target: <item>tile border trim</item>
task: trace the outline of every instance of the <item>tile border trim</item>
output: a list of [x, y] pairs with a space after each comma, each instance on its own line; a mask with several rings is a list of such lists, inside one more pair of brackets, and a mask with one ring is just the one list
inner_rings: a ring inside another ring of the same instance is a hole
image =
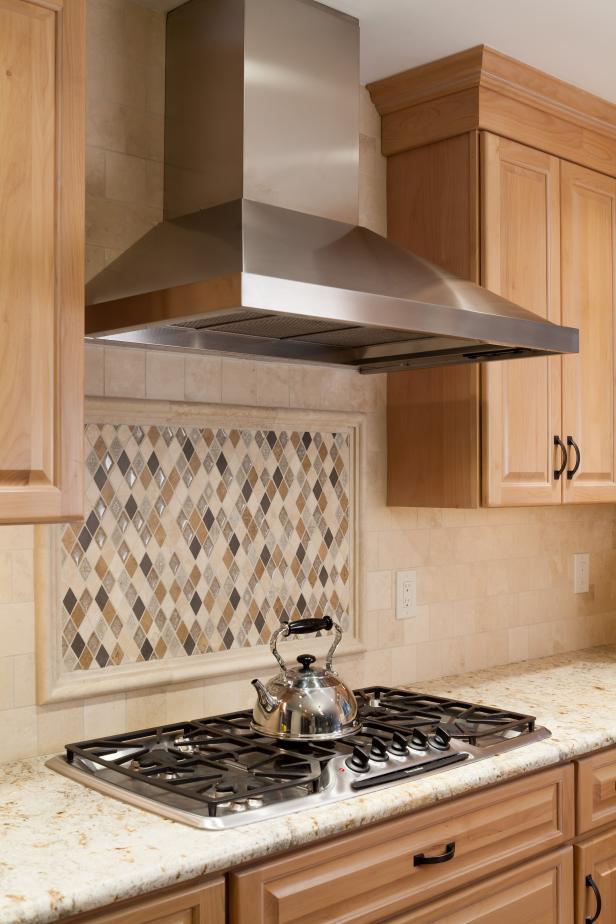
[[[66, 672], [61, 653], [61, 626], [59, 592], [59, 526], [36, 526], [34, 541], [37, 701], [39, 705], [175, 684], [215, 677], [236, 676], [274, 667], [268, 646], [211, 653], [202, 655], [107, 667], [93, 673], [85, 671]], [[365, 453], [364, 414], [337, 412], [146, 400], [99, 398], [88, 398], [85, 409], [85, 423], [138, 424], [267, 428], [344, 429], [349, 432], [351, 444], [351, 563], [353, 572], [351, 588], [351, 635], [344, 638], [336, 657], [355, 655], [365, 650], [362, 640], [362, 609], [359, 593], [359, 579], [361, 506], [360, 473], [364, 469]], [[311, 648], [317, 656], [323, 655], [328, 647], [328, 639], [314, 639]]]

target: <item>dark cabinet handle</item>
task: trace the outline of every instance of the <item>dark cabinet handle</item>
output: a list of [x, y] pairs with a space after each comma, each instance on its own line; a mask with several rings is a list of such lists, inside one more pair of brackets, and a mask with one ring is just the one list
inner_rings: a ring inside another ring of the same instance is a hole
[[602, 908], [602, 901], [600, 892], [591, 874], [588, 874], [585, 881], [587, 887], [592, 889], [596, 902], [596, 908], [594, 916], [585, 918], [585, 924], [593, 924], [597, 921], [601, 914]]
[[567, 471], [567, 479], [572, 480], [575, 475], [580, 467], [581, 459], [581, 455], [579, 447], [575, 441], [572, 436], [567, 436], [567, 447], [573, 447], [576, 455], [576, 460], [573, 469]]
[[561, 467], [554, 470], [554, 478], [556, 481], [560, 479], [566, 469], [568, 461], [568, 452], [566, 447], [561, 438], [557, 434], [554, 437], [554, 445], [560, 448], [562, 453], [561, 460]]
[[455, 855], [455, 842], [451, 842], [446, 845], [445, 851], [443, 854], [436, 856], [427, 856], [423, 853], [415, 855], [413, 859], [414, 866], [429, 865], [433, 865], [447, 862], [453, 859]]

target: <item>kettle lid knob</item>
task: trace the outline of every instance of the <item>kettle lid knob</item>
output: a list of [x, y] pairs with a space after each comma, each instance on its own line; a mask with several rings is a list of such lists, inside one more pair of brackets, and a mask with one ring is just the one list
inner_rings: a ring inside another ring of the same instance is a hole
[[297, 657], [297, 662], [302, 665], [302, 671], [309, 671], [312, 664], [316, 661], [316, 657], [310, 654], [302, 654]]

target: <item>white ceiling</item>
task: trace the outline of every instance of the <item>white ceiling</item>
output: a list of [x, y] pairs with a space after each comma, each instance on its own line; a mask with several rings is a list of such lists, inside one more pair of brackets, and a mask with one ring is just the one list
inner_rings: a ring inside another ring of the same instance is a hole
[[[328, 5], [358, 17], [361, 25], [361, 80], [366, 83], [478, 44], [485, 44], [599, 95], [616, 103], [616, 0], [321, 0]], [[167, 10], [179, 5], [183, 0], [136, 0], [144, 5], [161, 10]]]
[[330, 6], [356, 16], [361, 23], [361, 83], [369, 82], [478, 44], [485, 44], [616, 103], [616, 2], [612, 0], [323, 0]]

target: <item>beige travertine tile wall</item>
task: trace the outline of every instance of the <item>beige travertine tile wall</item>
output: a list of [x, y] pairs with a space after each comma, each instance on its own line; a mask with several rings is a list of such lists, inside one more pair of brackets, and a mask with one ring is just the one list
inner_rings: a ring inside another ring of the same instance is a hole
[[[386, 441], [384, 379], [335, 370], [89, 346], [87, 350], [87, 394], [361, 411], [366, 414], [367, 462], [362, 479], [365, 516], [362, 531], [361, 576], [367, 654], [342, 662], [342, 671], [350, 683], [409, 683], [460, 670], [469, 670], [616, 640], [616, 506], [503, 509], [469, 511], [389, 508], [385, 506]], [[88, 0], [90, 74], [88, 113], [88, 258], [90, 274], [139, 236], [161, 216], [160, 178], [162, 122], [163, 17], [127, 0]], [[249, 705], [253, 691], [246, 677], [114, 696], [45, 707], [35, 707], [32, 527], [0, 528], [0, 761], [54, 751], [70, 740]], [[381, 232], [385, 229], [385, 163], [378, 152], [379, 118], [362, 90], [360, 221]], [[395, 569], [417, 568], [419, 609], [416, 618], [399, 623], [393, 615]], [[591, 592], [583, 595], [572, 594], [571, 558], [575, 551], [591, 552]], [[103, 49], [112, 41], [117, 51], [106, 55]]]

